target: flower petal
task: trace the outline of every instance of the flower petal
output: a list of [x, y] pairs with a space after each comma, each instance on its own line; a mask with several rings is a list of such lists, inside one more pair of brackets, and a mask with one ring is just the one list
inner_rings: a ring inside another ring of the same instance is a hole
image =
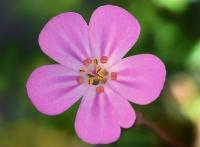
[[159, 96], [164, 84], [166, 73], [165, 66], [159, 58], [153, 55], [149, 54], [140, 54], [142, 55], [137, 55], [123, 59], [117, 64], [113, 67], [110, 70], [114, 72], [117, 72], [117, 80], [111, 80], [108, 82], [108, 86], [125, 98], [133, 102], [134, 103], [143, 105], [148, 104], [152, 102]]
[[134, 45], [138, 38], [140, 33], [140, 26], [136, 18], [127, 11], [117, 6], [107, 5], [100, 7], [96, 9], [91, 18], [89, 25], [89, 32], [92, 50], [93, 50], [93, 55], [99, 57], [104, 56], [108, 56], [109, 58], [108, 62], [111, 66], [113, 64], [123, 57], [128, 51]]
[[65, 111], [66, 110], [78, 100], [83, 94], [86, 90], [88, 86], [84, 85], [77, 84], [76, 78], [78, 73], [72, 71], [65, 67], [61, 65], [46, 65], [36, 69], [31, 75], [28, 80], [26, 87], [27, 87], [28, 95], [33, 104], [37, 109], [39, 111], [42, 113], [49, 115], [56, 115], [61, 113]]
[[119, 138], [120, 134], [120, 127], [118, 123], [116, 121], [116, 115], [112, 108], [110, 103], [108, 99], [105, 95], [105, 93], [98, 94], [97, 95], [94, 87], [90, 87], [86, 94], [84, 96], [82, 100], [76, 117], [75, 126], [76, 131], [79, 137], [86, 142], [92, 144], [107, 144], [115, 141]]
[[108, 97], [114, 110], [116, 114], [117, 120], [120, 126], [124, 128], [128, 128], [132, 126], [134, 123], [136, 119], [136, 115], [135, 112], [132, 107], [126, 99], [122, 97], [112, 90], [110, 88], [106, 87], [105, 89], [107, 94], [108, 92]]
[[82, 61], [88, 57], [91, 57], [91, 53], [89, 45], [88, 32], [88, 28], [87, 24], [80, 14], [69, 12], [67, 13], [63, 13], [51, 19], [45, 26], [41, 32], [39, 36], [39, 43], [42, 50], [45, 53], [50, 57], [59, 63], [68, 67], [75, 70], [79, 68], [82, 63]]

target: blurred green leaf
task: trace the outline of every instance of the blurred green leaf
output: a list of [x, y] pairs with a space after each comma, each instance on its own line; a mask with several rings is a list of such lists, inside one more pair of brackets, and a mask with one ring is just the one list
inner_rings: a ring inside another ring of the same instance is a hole
[[167, 9], [170, 11], [175, 12], [184, 12], [182, 11], [186, 10], [187, 7], [189, 3], [189, 0], [153, 0], [154, 3], [159, 6]]

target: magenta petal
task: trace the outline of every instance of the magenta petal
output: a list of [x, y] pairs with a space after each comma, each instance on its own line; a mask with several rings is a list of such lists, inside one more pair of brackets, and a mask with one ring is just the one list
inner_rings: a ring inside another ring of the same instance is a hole
[[44, 53], [45, 53], [53, 59], [59, 63], [68, 67], [72, 69], [78, 69], [80, 66], [83, 60], [88, 57], [91, 57], [91, 53], [89, 45], [88, 32], [88, 28], [87, 24], [80, 14], [69, 12], [67, 13], [63, 13], [51, 19], [45, 26], [41, 32], [39, 36], [39, 42], [40, 46]]
[[126, 99], [122, 97], [112, 90], [106, 87], [106, 93], [108, 93], [108, 95], [107, 95], [116, 114], [117, 120], [120, 126], [124, 128], [128, 128], [132, 126], [134, 123], [136, 119], [136, 115], [135, 112], [132, 107]]
[[149, 54], [140, 54], [142, 55], [137, 55], [123, 59], [117, 64], [113, 67], [112, 66], [111, 71], [113, 71], [117, 72], [117, 80], [115, 81], [109, 81], [108, 86], [115, 90], [117, 92], [125, 98], [126, 98], [134, 103], [143, 105], [148, 104], [152, 102], [156, 99], [158, 98], [163, 87], [165, 81], [166, 71], [165, 66], [159, 58], [153, 55]]
[[93, 55], [98, 57], [99, 56], [108, 56], [109, 58], [109, 64], [111, 65], [113, 64], [122, 58], [128, 51], [134, 45], [138, 38], [140, 33], [140, 26], [136, 18], [127, 11], [117, 6], [107, 5], [99, 7], [95, 10], [91, 18], [89, 25], [89, 33], [91, 42], [91, 46], [93, 50]]
[[83, 95], [87, 88], [87, 86], [85, 85], [81, 85], [77, 84], [76, 78], [78, 73], [76, 73], [61, 65], [46, 65], [36, 69], [31, 75], [28, 80], [26, 87], [27, 87], [28, 95], [33, 104], [37, 109], [39, 111], [42, 113], [49, 115], [56, 115], [61, 113], [66, 110], [72, 105]]
[[90, 88], [84, 96], [82, 100], [76, 117], [75, 126], [76, 131], [79, 137], [86, 142], [92, 144], [107, 144], [115, 141], [119, 138], [120, 134], [120, 127], [118, 123], [116, 121], [116, 115], [111, 106], [111, 104], [108, 99], [105, 95], [104, 93], [97, 95], [94, 87], [90, 87]]

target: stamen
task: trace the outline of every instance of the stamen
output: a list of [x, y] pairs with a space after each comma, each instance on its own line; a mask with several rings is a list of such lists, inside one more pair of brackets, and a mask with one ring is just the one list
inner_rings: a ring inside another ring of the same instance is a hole
[[99, 79], [94, 79], [93, 81], [93, 85], [98, 85], [99, 83]]
[[93, 60], [94, 65], [98, 65], [98, 60], [96, 59]]
[[99, 66], [97, 66], [96, 71], [96, 73], [98, 73], [103, 69]]
[[82, 76], [78, 76], [77, 78], [77, 82], [80, 84], [82, 84], [84, 82], [84, 78]]
[[111, 80], [117, 80], [117, 73], [115, 72], [111, 72]]
[[98, 78], [101, 80], [105, 79], [104, 78], [103, 75], [98, 74]]
[[[101, 86], [99, 85], [102, 85], [106, 83], [110, 75], [108, 71], [100, 65], [97, 64], [99, 64], [99, 60], [97, 58], [93, 59], [87, 58], [83, 61], [84, 66], [79, 69], [80, 73], [80, 75], [81, 76], [77, 77], [77, 81], [80, 85], [81, 84], [86, 81], [89, 85], [97, 85], [98, 87], [96, 89], [98, 94], [104, 91], [104, 88]], [[107, 62], [108, 58], [107, 56], [102, 56], [100, 62], [104, 64], [105, 63]], [[112, 80], [116, 80], [117, 79], [117, 75], [114, 71], [110, 76]]]
[[92, 85], [91, 84], [93, 83], [93, 79], [91, 78], [88, 79], [88, 84]]
[[104, 78], [104, 74], [103, 73], [102, 68], [99, 68], [97, 71], [97, 75], [100, 80], [102, 80]]
[[106, 56], [102, 56], [100, 60], [102, 64], [103, 64], [107, 63], [108, 59], [108, 57]]
[[96, 93], [99, 94], [103, 92], [104, 92], [104, 87], [103, 86], [100, 86], [96, 87]]
[[110, 73], [106, 70], [103, 71], [104, 76], [108, 76], [109, 74]]
[[89, 58], [88, 58], [84, 60], [83, 63], [85, 66], [89, 66], [92, 62], [93, 61]]
[[92, 77], [88, 79], [88, 84], [93, 85], [97, 85], [101, 82], [100, 81], [98, 78], [94, 78]]
[[89, 78], [94, 77], [96, 77], [92, 74], [89, 73], [87, 74]]
[[86, 72], [87, 71], [83, 68], [82, 67], [79, 71], [82, 73]]
[[105, 78], [101, 80], [101, 83], [104, 84], [107, 82], [107, 79]]

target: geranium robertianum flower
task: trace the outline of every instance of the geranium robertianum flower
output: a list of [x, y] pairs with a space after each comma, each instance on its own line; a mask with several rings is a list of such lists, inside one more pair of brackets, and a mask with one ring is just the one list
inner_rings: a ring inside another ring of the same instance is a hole
[[47, 65], [37, 68], [28, 79], [27, 86], [28, 95], [33, 104], [41, 113], [49, 115], [56, 115], [65, 111], [82, 97], [75, 121], [75, 130], [79, 137], [86, 142], [93, 144], [103, 144], [110, 143], [119, 139], [121, 128], [129, 128], [134, 124], [136, 117], [135, 112], [128, 101], [130, 101], [136, 104], [145, 105], [150, 103], [158, 97], [163, 87], [166, 73], [164, 65], [160, 59], [150, 54], [143, 54], [121, 59], [135, 43], [139, 37], [140, 31], [140, 26], [135, 17], [125, 10], [119, 7], [110, 5], [106, 5], [100, 7], [95, 10], [88, 25], [79, 14], [72, 12], [63, 13], [51, 19], [45, 26], [39, 36], [39, 43], [43, 52], [60, 64]]

